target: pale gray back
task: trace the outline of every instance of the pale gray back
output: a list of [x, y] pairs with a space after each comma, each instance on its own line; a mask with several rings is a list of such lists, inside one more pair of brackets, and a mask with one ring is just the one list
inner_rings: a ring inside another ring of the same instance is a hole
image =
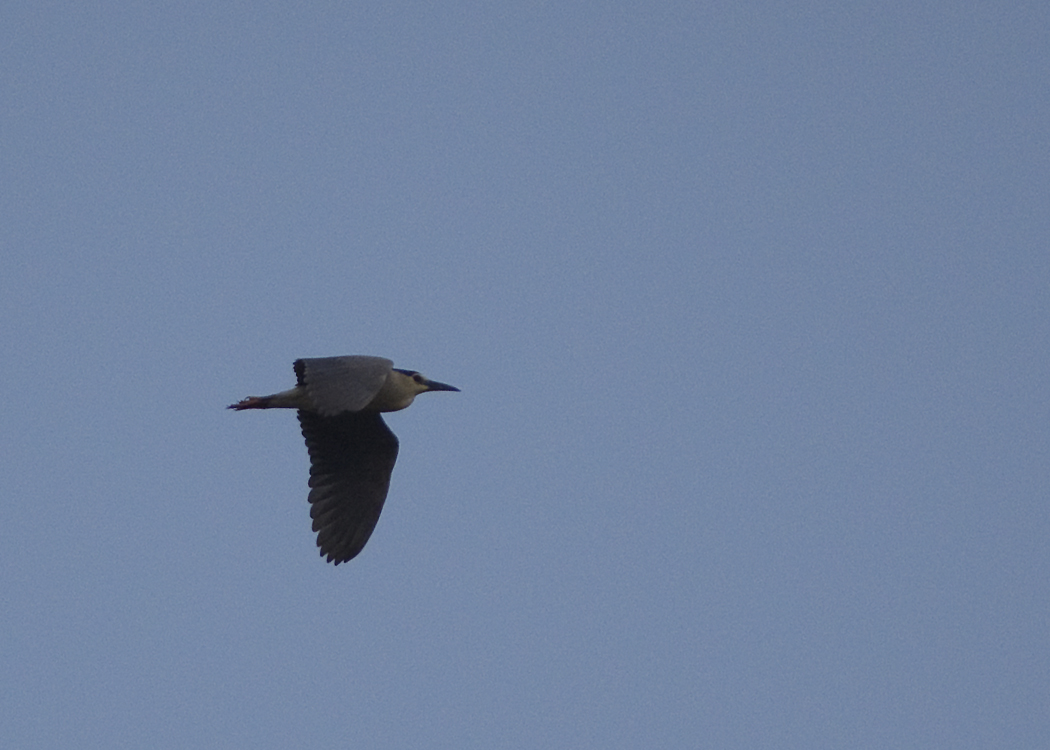
[[304, 388], [317, 413], [326, 417], [348, 412], [357, 412], [364, 408], [377, 394], [391, 371], [393, 362], [386, 358], [358, 355], [323, 358], [307, 358], [296, 360], [294, 365], [299, 387]]

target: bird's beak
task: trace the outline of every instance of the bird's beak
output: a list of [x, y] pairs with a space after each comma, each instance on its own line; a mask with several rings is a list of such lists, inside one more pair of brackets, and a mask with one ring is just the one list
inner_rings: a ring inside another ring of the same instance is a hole
[[460, 389], [450, 385], [434, 381], [428, 380], [426, 384], [428, 391], [447, 391], [460, 392]]

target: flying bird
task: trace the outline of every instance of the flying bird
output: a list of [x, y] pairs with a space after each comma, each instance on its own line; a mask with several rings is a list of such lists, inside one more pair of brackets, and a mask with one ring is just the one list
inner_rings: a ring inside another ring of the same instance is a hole
[[308, 500], [320, 555], [336, 565], [353, 559], [362, 549], [375, 528], [385, 501], [400, 442], [381, 418], [381, 413], [407, 408], [418, 394], [430, 391], [460, 391], [453, 386], [430, 380], [415, 371], [393, 368], [392, 360], [369, 356], [342, 356], [338, 357], [297, 359], [293, 364], [298, 384], [292, 389], [267, 396], [249, 397], [227, 407], [234, 410], [284, 408], [296, 409], [311, 462]]

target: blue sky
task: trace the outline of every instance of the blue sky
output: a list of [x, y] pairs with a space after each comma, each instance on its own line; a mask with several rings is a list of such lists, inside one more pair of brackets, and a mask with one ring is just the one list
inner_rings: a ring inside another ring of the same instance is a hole
[[[1036, 748], [1050, 735], [1050, 428], [1047, 387], [1050, 364], [1050, 10], [1042, 3], [384, 3], [12, 3], [0, 13], [0, 217], [3, 269], [0, 275], [0, 583], [0, 743], [6, 748], [361, 747]], [[308, 461], [293, 413], [225, 411], [227, 403], [291, 386], [296, 357], [375, 353], [463, 390], [427, 396], [387, 420], [402, 441], [389, 498], [375, 534], [359, 558], [335, 568], [317, 557], [306, 501]]]

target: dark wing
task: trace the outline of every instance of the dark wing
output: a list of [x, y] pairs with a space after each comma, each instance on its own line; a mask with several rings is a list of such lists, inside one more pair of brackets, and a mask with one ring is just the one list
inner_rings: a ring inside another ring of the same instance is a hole
[[378, 413], [345, 413], [331, 418], [300, 410], [298, 416], [311, 460], [309, 501], [320, 554], [336, 564], [349, 561], [359, 553], [369, 538], [379, 518], [387, 493], [398, 450], [398, 441]]
[[356, 412], [365, 407], [378, 393], [392, 368], [392, 362], [385, 358], [366, 356], [344, 356], [338, 357], [298, 359], [294, 364], [298, 387], [304, 388], [316, 411], [325, 416], [333, 416], [347, 411]]

